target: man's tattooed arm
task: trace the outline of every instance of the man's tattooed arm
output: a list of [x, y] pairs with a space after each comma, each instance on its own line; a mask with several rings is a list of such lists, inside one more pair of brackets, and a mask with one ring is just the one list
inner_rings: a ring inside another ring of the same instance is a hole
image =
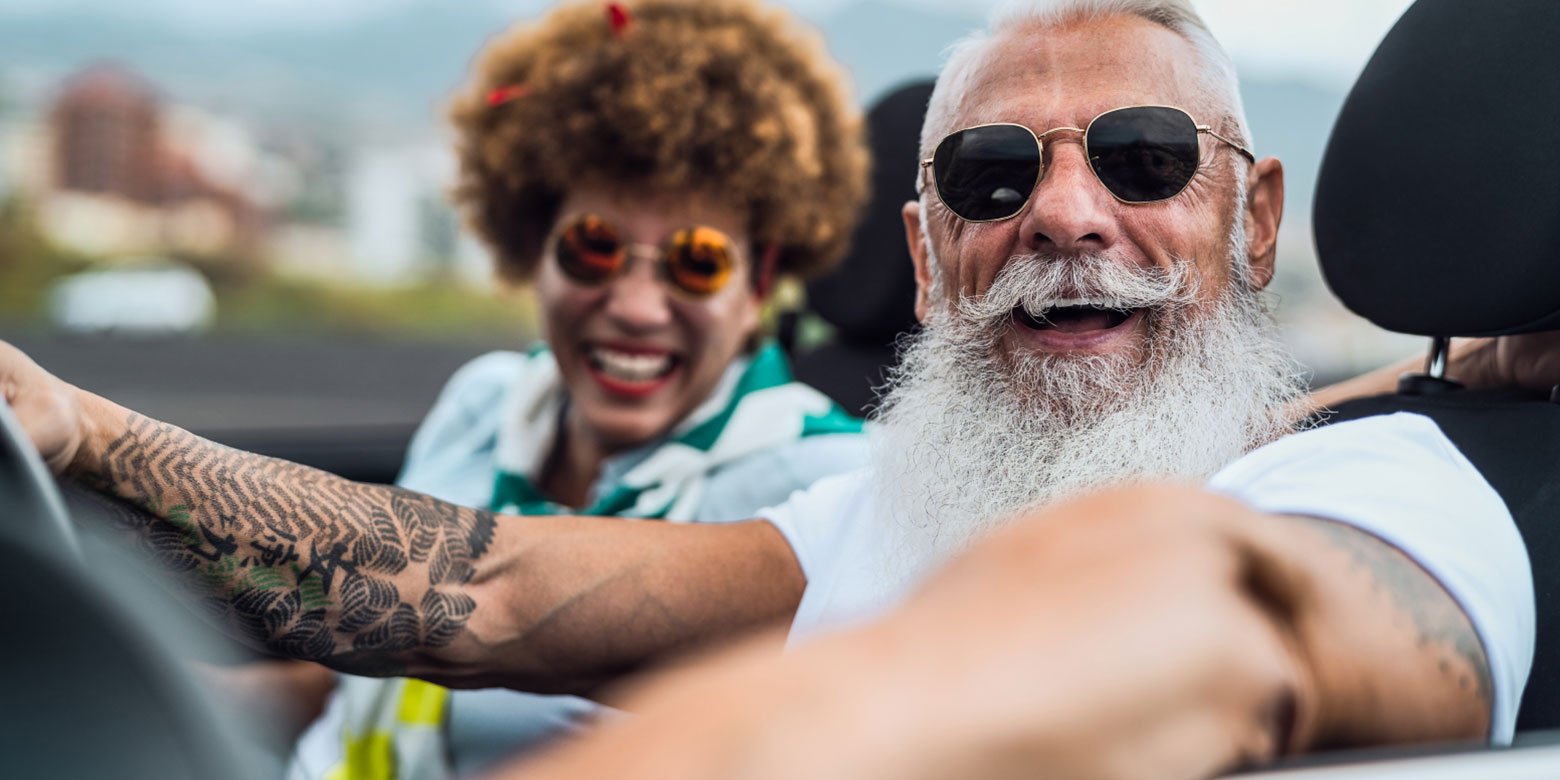
[[462, 633], [477, 604], [463, 589], [492, 541], [495, 525], [492, 513], [459, 507], [398, 488], [355, 483], [310, 468], [230, 449], [171, 426], [131, 413], [122, 434], [106, 445], [95, 467], [78, 465], [76, 478], [134, 510], [111, 513], [160, 564], [194, 579], [209, 611], [278, 655], [323, 662], [348, 672], [394, 674], [405, 657], [449, 645]]
[[1460, 606], [1434, 579], [1409, 557], [1385, 542], [1360, 530], [1334, 522], [1317, 520], [1314, 527], [1350, 556], [1356, 570], [1370, 578], [1377, 593], [1384, 595], [1397, 605], [1403, 624], [1413, 628], [1418, 649], [1436, 656], [1436, 668], [1442, 677], [1437, 681], [1467, 692], [1487, 712], [1493, 705], [1493, 687], [1490, 668], [1479, 636]]
[[500, 524], [492, 513], [467, 509], [394, 487], [355, 483], [317, 470], [224, 447], [84, 393], [84, 438], [64, 474], [114, 503], [108, 515], [162, 566], [184, 574], [208, 609], [242, 635], [277, 655], [313, 660], [344, 671], [370, 675], [409, 674], [460, 687], [504, 686], [544, 693], [592, 694], [616, 678], [691, 647], [722, 640], [793, 614], [806, 581], [784, 537], [767, 523], [671, 524], [584, 517], [535, 517]]
[[1253, 586], [1260, 593], [1277, 594], [1269, 600], [1303, 653], [1323, 703], [1308, 742], [1314, 748], [1337, 748], [1431, 740], [1476, 739], [1489, 735], [1495, 696], [1490, 664], [1476, 628], [1457, 600], [1413, 558], [1372, 534], [1348, 525], [1316, 517], [1286, 516], [1279, 522], [1253, 522], [1243, 529], [1256, 550]]

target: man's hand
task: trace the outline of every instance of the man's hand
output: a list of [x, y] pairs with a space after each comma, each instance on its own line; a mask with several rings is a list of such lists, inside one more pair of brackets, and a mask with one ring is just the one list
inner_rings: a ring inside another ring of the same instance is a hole
[[50, 374], [19, 350], [0, 340], [0, 394], [11, 407], [29, 437], [50, 469], [57, 474], [64, 473], [73, 462], [85, 438], [84, 416], [77, 389]]

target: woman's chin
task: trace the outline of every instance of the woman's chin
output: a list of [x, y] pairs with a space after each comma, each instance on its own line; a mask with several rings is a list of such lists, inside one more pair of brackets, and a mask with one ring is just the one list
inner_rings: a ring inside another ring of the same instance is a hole
[[676, 424], [678, 418], [671, 410], [656, 408], [641, 408], [637, 409], [584, 409], [585, 424], [595, 438], [611, 451], [621, 451], [635, 448], [660, 438]]

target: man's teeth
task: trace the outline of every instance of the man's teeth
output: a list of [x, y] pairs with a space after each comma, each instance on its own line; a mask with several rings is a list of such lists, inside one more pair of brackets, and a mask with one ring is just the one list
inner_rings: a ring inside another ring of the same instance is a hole
[[1119, 299], [1099, 298], [1062, 298], [1039, 301], [1024, 301], [1022, 305], [1025, 313], [1033, 317], [1043, 317], [1045, 313], [1059, 309], [1081, 307], [1124, 311], [1134, 308]]
[[664, 353], [658, 354], [649, 353], [641, 354], [627, 353], [598, 347], [591, 350], [590, 355], [596, 366], [604, 373], [614, 378], [629, 381], [644, 381], [656, 378], [664, 374], [671, 368], [672, 356]]
[[1126, 309], [1131, 307], [1119, 300], [1103, 298], [1068, 298], [1053, 300], [1047, 308], [1086, 307], [1108, 309]]

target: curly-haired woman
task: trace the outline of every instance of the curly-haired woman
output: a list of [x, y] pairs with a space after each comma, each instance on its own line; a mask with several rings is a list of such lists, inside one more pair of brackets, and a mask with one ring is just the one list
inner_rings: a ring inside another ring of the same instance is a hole
[[[502, 278], [535, 286], [546, 340], [528, 354], [494, 353], [477, 359], [454, 375], [414, 440], [400, 484], [453, 501], [525, 516], [559, 511], [695, 522], [745, 517], [826, 475], [858, 466], [866, 456], [858, 422], [811, 389], [792, 381], [781, 352], [760, 338], [760, 311], [779, 276], [813, 274], [840, 258], [865, 195], [867, 158], [858, 113], [817, 37], [784, 13], [753, 0], [631, 0], [623, 3], [575, 2], [505, 31], [488, 45], [451, 110], [461, 171], [454, 199], [491, 250]], [[593, 711], [583, 700], [499, 691], [451, 692], [419, 680], [346, 678], [324, 714], [299, 741], [292, 777], [429, 778], [461, 775], [557, 734]]]

